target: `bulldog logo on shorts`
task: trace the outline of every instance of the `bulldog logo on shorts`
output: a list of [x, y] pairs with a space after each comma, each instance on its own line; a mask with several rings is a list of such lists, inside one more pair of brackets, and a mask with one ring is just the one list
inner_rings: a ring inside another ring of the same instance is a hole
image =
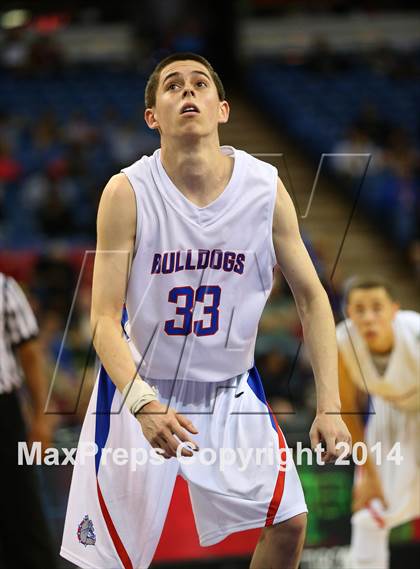
[[90, 545], [95, 545], [96, 541], [96, 537], [94, 528], [92, 520], [90, 520], [88, 515], [85, 515], [82, 521], [78, 526], [77, 535], [79, 542], [85, 546]]

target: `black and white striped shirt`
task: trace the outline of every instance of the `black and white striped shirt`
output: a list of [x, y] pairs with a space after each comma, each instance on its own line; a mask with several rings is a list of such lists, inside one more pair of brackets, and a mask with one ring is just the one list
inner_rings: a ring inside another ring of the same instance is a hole
[[19, 285], [12, 277], [7, 276], [0, 272], [0, 394], [11, 391], [21, 385], [22, 379], [22, 370], [15, 356], [14, 349], [20, 344], [37, 336], [38, 332], [38, 328], [36, 320], [28, 301]]

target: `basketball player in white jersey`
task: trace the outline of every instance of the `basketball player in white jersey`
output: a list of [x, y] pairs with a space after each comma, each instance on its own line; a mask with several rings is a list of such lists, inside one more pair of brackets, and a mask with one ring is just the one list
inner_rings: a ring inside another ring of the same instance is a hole
[[[340, 392], [344, 417], [352, 435], [353, 443], [361, 441], [366, 443], [368, 450], [366, 463], [357, 467], [355, 478], [349, 569], [386, 569], [389, 565], [388, 537], [391, 528], [420, 516], [420, 465], [418, 447], [420, 388], [420, 363], [419, 358], [420, 316], [417, 312], [400, 310], [390, 286], [380, 279], [355, 277], [348, 281], [345, 291], [345, 299], [348, 319], [337, 326], [339, 361]], [[363, 416], [368, 409], [367, 422], [365, 426]]]
[[[335, 329], [329, 303], [301, 239], [292, 203], [274, 167], [232, 147], [219, 147], [218, 125], [228, 121], [229, 109], [221, 81], [207, 60], [194, 54], [176, 54], [159, 63], [146, 86], [146, 123], [161, 134], [161, 148], [113, 176], [103, 192], [98, 213], [98, 238], [93, 281], [92, 316], [94, 344], [102, 365], [82, 428], [78, 456], [84, 443], [96, 442], [98, 453], [75, 466], [69, 499], [61, 555], [82, 567], [101, 569], [144, 569], [149, 567], [162, 530], [177, 474], [187, 479], [201, 546], [217, 543], [233, 532], [259, 527], [264, 528], [251, 563], [252, 569], [297, 568], [304, 540], [307, 508], [298, 476], [281, 431], [269, 407], [253, 360], [258, 321], [272, 286], [274, 265], [279, 264], [294, 293], [312, 363], [317, 387], [317, 414], [310, 433], [313, 447], [323, 441], [325, 461], [337, 458], [336, 442], [351, 440], [340, 414]], [[135, 468], [103, 460], [114, 447], [155, 452]], [[122, 335], [120, 320], [124, 302], [129, 316]], [[231, 457], [247, 456], [246, 468]], [[253, 452], [274, 450], [275, 463], [269, 460], [269, 453]], [[229, 460], [222, 462], [221, 451], [229, 453]]]

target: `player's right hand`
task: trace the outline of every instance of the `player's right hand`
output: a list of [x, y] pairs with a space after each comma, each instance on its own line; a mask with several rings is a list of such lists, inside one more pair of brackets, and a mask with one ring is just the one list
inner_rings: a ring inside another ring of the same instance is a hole
[[[194, 450], [198, 450], [197, 444], [188, 436], [187, 431], [193, 434], [199, 434], [192, 422], [171, 408], [164, 405], [158, 401], [152, 401], [143, 406], [136, 417], [140, 424], [144, 435], [153, 448], [159, 448], [165, 452], [161, 455], [167, 458], [176, 457], [178, 445], [183, 442], [189, 443]], [[193, 456], [193, 452], [187, 448], [183, 447], [181, 452], [182, 456]]]
[[387, 509], [388, 505], [384, 493], [382, 484], [379, 476], [368, 471], [365, 471], [360, 479], [356, 483], [353, 490], [353, 499], [352, 508], [353, 512], [366, 508], [372, 500], [377, 499], [381, 502], [384, 508]]

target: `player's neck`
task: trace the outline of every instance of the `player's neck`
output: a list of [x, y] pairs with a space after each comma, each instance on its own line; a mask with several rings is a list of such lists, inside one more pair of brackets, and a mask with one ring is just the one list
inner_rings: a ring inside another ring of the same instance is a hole
[[201, 207], [214, 200], [225, 188], [232, 174], [233, 160], [221, 153], [219, 142], [201, 140], [190, 143], [176, 143], [176, 146], [162, 144], [161, 153], [162, 163], [168, 175], [179, 190], [187, 197]]

